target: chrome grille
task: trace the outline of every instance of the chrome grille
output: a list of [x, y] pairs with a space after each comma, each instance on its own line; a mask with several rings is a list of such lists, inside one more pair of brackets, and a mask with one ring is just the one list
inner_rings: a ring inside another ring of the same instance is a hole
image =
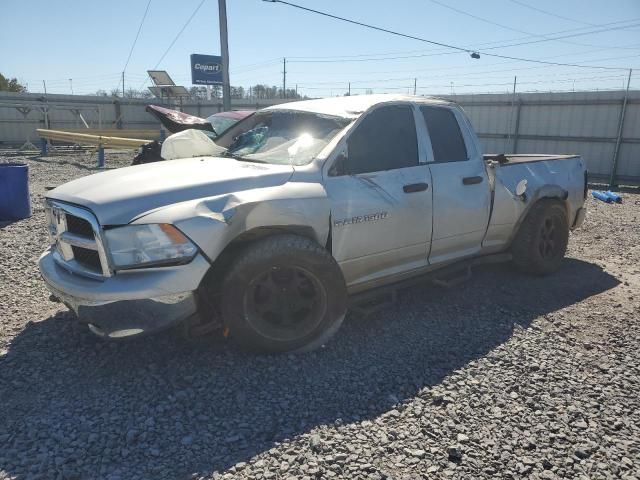
[[67, 225], [67, 230], [72, 233], [87, 237], [91, 237], [94, 235], [93, 230], [91, 223], [79, 217], [71, 215], [67, 215], [66, 219]]
[[54, 201], [47, 201], [46, 208], [49, 226], [48, 227], [55, 261], [68, 270], [77, 274], [99, 279], [111, 276], [107, 257], [103, 245], [100, 227], [93, 213], [81, 208]]

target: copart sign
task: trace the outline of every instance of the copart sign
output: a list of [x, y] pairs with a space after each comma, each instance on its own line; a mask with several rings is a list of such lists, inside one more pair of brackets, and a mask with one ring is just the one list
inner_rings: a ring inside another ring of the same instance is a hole
[[197, 54], [190, 54], [191, 66], [192, 84], [213, 85], [222, 84], [222, 59], [220, 56]]

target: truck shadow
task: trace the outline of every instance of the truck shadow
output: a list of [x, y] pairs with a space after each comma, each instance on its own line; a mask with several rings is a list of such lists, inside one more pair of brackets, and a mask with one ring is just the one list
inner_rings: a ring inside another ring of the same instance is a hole
[[219, 472], [268, 450], [276, 443], [291, 439], [321, 425], [356, 422], [376, 418], [423, 389], [438, 385], [444, 377], [506, 342], [517, 328], [527, 329], [534, 320], [615, 287], [620, 282], [594, 264], [569, 258], [561, 271], [551, 277], [533, 278], [514, 272], [504, 265], [479, 268], [470, 282], [450, 290], [419, 284], [402, 293], [399, 303], [366, 318], [349, 316], [335, 340], [318, 352], [305, 355], [257, 356], [243, 353], [221, 339], [189, 343], [170, 333], [122, 343], [102, 342], [72, 322], [66, 311], [29, 325], [12, 341], [5, 356], [0, 358], [0, 469], [20, 479], [39, 472], [44, 477], [103, 478], [116, 474], [121, 478], [185, 478], [194, 472], [203, 475]]

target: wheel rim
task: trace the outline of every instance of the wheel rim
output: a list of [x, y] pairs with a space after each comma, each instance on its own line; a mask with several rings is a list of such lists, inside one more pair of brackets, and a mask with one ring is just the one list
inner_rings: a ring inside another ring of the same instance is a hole
[[557, 248], [559, 245], [559, 229], [556, 224], [554, 217], [546, 217], [543, 222], [541, 227], [538, 247], [540, 255], [544, 259], [554, 258], [557, 254]]
[[269, 270], [258, 275], [251, 281], [244, 295], [244, 310], [247, 322], [262, 336], [278, 341], [291, 341], [301, 339], [312, 333], [321, 322], [326, 310], [326, 293], [317, 277], [307, 270], [297, 266], [291, 267], [273, 267]]

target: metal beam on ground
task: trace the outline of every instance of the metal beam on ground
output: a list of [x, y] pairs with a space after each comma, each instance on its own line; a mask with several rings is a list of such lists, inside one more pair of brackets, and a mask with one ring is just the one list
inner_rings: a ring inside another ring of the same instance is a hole
[[94, 145], [107, 147], [137, 148], [152, 140], [146, 139], [141, 139], [93, 135], [45, 129], [35, 129], [40, 137], [49, 140], [63, 141], [87, 145]]

